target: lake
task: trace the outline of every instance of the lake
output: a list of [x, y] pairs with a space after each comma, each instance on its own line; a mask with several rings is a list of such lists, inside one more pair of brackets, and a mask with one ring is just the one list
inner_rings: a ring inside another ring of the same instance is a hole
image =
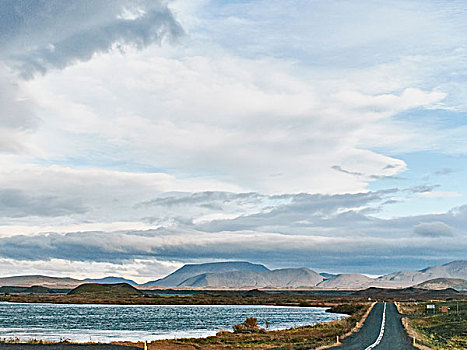
[[213, 335], [220, 330], [232, 330], [232, 326], [242, 322], [248, 317], [256, 317], [260, 326], [264, 327], [269, 322], [269, 329], [283, 329], [296, 326], [313, 324], [342, 318], [346, 315], [325, 312], [326, 308], [316, 307], [299, 307], [224, 305], [195, 306], [191, 305], [99, 305], [51, 304], [0, 303], [0, 338], [39, 339], [53, 341], [68, 339], [75, 342], [108, 342], [120, 340], [137, 341], [189, 337], [201, 337]]

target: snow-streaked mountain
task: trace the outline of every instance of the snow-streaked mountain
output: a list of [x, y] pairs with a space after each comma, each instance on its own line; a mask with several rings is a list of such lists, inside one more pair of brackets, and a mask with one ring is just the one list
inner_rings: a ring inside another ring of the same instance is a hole
[[221, 273], [238, 271], [245, 272], [253, 272], [270, 271], [263, 265], [250, 263], [248, 262], [218, 262], [216, 263], [192, 264], [187, 264], [164, 278], [153, 281], [150, 281], [144, 284], [144, 286], [151, 286], [174, 287], [178, 286], [188, 279], [202, 274]]
[[323, 280], [323, 277], [311, 269], [305, 268], [299, 268], [295, 269], [292, 268], [288, 269], [282, 269], [253, 272], [247, 271], [236, 271], [220, 273], [210, 273], [198, 275], [187, 279], [178, 286], [187, 287], [238, 288], [252, 287], [261, 288], [267, 287], [276, 288], [292, 288], [314, 286]]
[[[467, 280], [467, 259], [429, 267], [416, 271], [401, 271], [382, 276], [374, 279], [360, 274], [319, 274], [309, 268], [295, 268], [270, 270], [263, 265], [246, 262], [226, 262], [199, 264], [189, 264], [161, 279], [148, 282], [142, 286], [211, 288], [286, 288], [352, 289], [364, 289], [369, 287], [392, 288], [403, 288], [418, 285], [422, 286], [425, 281], [436, 280], [426, 284], [426, 288], [430, 288], [447, 283], [451, 283], [450, 279], [458, 279]], [[119, 277], [108, 277], [101, 279], [88, 279], [84, 280], [36, 275], [0, 277], [0, 286], [15, 286], [20, 287], [41, 286], [49, 288], [74, 288], [86, 282], [93, 282], [102, 284], [127, 283], [137, 286], [134, 281]]]
[[358, 289], [367, 288], [372, 285], [375, 280], [371, 278], [364, 275], [358, 274], [338, 274], [340, 275], [333, 276], [319, 283], [317, 287], [329, 289]]
[[429, 267], [416, 271], [401, 271], [382, 276], [377, 279], [377, 282], [385, 283], [383, 282], [389, 282], [392, 284], [400, 286], [410, 286], [427, 281], [431, 279], [442, 278], [454, 278], [467, 279], [467, 260], [459, 260], [457, 261], [453, 261], [449, 263]]

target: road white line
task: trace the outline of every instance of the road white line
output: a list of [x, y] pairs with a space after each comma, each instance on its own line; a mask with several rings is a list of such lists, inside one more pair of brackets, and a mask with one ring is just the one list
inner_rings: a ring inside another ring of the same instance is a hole
[[366, 350], [370, 350], [377, 346], [381, 341], [384, 334], [385, 324], [385, 319], [386, 305], [386, 301], [384, 304], [382, 319], [380, 332], [378, 337], [376, 341], [365, 349]]

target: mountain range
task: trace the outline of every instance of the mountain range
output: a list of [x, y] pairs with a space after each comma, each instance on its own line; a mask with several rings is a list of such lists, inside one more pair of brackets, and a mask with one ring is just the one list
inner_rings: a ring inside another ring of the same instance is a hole
[[118, 277], [107, 277], [100, 279], [88, 279], [82, 280], [64, 277], [66, 278], [44, 276], [40, 275], [26, 275], [24, 276], [16, 276], [0, 278], [0, 286], [10, 286], [23, 287], [40, 286], [53, 289], [69, 289], [74, 288], [84, 283], [90, 282], [102, 284], [106, 284], [127, 283], [134, 286], [139, 285], [134, 281]]
[[455, 261], [442, 265], [432, 266], [416, 271], [402, 271], [379, 277], [378, 280], [383, 281], [396, 282], [402, 284], [411, 285], [421, 283], [431, 279], [442, 278], [454, 278], [467, 279], [467, 261], [463, 260]]
[[369, 287], [400, 288], [412, 286], [435, 278], [448, 278], [467, 279], [467, 261], [454, 261], [446, 264], [428, 267], [417, 271], [402, 271], [393, 273], [376, 278], [371, 278], [361, 274], [340, 274], [318, 273], [308, 268], [294, 268], [270, 270], [263, 265], [253, 264], [245, 262], [227, 262], [186, 265], [164, 278], [146, 283], [145, 286], [200, 288], [304, 288], [314, 287], [321, 289], [364, 289]]
[[139, 285], [134, 281], [119, 277], [107, 277], [100, 279], [89, 279], [83, 280], [35, 275], [29, 276], [19, 276], [0, 278], [0, 286], [16, 286], [27, 287], [38, 285], [49, 288], [74, 288], [81, 284], [89, 282], [104, 284], [126, 283], [143, 288], [178, 288], [223, 289], [269, 288], [288, 289], [308, 288], [317, 289], [363, 289], [371, 287], [388, 288], [403, 288], [413, 286], [421, 288], [438, 289], [442, 286], [465, 290], [467, 283], [467, 260], [460, 260], [441, 265], [432, 266], [416, 271], [401, 271], [374, 278], [359, 274], [340, 274], [318, 273], [308, 268], [294, 268], [270, 270], [266, 266], [247, 262], [225, 262], [198, 264], [188, 264], [163, 278], [155, 280]]

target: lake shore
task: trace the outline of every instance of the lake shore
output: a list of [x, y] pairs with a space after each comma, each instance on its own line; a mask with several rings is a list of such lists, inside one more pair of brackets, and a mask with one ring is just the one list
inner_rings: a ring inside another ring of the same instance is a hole
[[[351, 314], [350, 316], [340, 320], [278, 330], [271, 330], [267, 331], [259, 327], [255, 329], [251, 329], [246, 332], [236, 332], [220, 331], [214, 336], [199, 338], [170, 339], [158, 340], [154, 340], [148, 344], [148, 349], [222, 349], [251, 348], [263, 349], [275, 345], [279, 345], [291, 342], [299, 344], [320, 344], [318, 345], [332, 344], [337, 335], [343, 335], [353, 328], [367, 308], [367, 305], [359, 304], [349, 304], [336, 307], [336, 312]], [[81, 346], [86, 345], [84, 349], [100, 344], [83, 343], [77, 344], [59, 343], [45, 345], [54, 349], [71, 349], [75, 346]], [[136, 348], [144, 348], [144, 342], [118, 341], [107, 345], [102, 344], [102, 348], [108, 348], [109, 345], [117, 345]], [[47, 348], [40, 344], [23, 344], [28, 347], [43, 348]], [[21, 347], [14, 347], [15, 343], [7, 345], [12, 349], [20, 349]]]

